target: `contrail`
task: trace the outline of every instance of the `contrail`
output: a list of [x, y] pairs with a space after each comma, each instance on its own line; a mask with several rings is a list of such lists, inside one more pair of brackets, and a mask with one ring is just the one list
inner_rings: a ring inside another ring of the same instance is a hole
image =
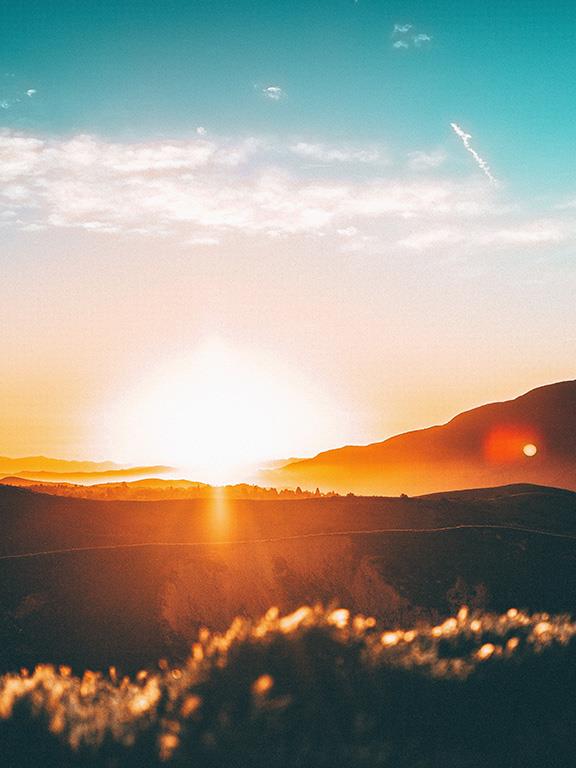
[[494, 177], [488, 164], [474, 149], [470, 144], [471, 135], [467, 133], [456, 123], [450, 123], [451, 128], [461, 140], [465, 148], [473, 157], [476, 163], [492, 184], [497, 185], [498, 183], [497, 179]]

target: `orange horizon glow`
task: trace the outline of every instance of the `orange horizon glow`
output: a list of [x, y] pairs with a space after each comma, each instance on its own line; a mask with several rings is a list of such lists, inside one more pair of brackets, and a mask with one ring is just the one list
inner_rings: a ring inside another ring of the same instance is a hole
[[[342, 369], [340, 380], [294, 363], [293, 349], [262, 349], [218, 335], [207, 335], [182, 351], [164, 350], [135, 373], [126, 368], [106, 386], [101, 382], [95, 392], [85, 380], [63, 375], [67, 364], [44, 364], [43, 378], [16, 376], [11, 380], [12, 394], [6, 398], [0, 455], [15, 456], [41, 455], [74, 460], [109, 460], [124, 466], [166, 464], [176, 468], [175, 477], [187, 477], [215, 485], [256, 481], [257, 471], [275, 460], [311, 457], [322, 451], [349, 445], [366, 445], [411, 430], [444, 423], [461, 411], [526, 392], [531, 386], [503, 379], [497, 389], [460, 390], [458, 381], [432, 382], [427, 390], [410, 393], [410, 382], [402, 381], [402, 372], [397, 372], [393, 391], [385, 396], [379, 392], [377, 372], [356, 377], [361, 389], [350, 391], [344, 386], [354, 371]], [[532, 445], [542, 451], [541, 437], [523, 425], [498, 428], [487, 440], [483, 452], [488, 462], [507, 462], [530, 458], [523, 446]], [[86, 372], [94, 379], [102, 358], [85, 350]], [[539, 385], [550, 382], [532, 378], [530, 384]]]

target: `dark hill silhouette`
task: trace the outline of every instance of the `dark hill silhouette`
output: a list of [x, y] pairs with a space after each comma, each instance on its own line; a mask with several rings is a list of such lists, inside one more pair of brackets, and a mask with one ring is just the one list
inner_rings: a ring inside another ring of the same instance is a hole
[[186, 656], [188, 642], [201, 625], [223, 629], [236, 614], [260, 616], [273, 604], [286, 611], [310, 602], [335, 600], [357, 612], [382, 618], [390, 627], [445, 614], [461, 601], [484, 603], [501, 611], [513, 606], [560, 612], [573, 611], [576, 604], [576, 494], [555, 489], [515, 487], [428, 498], [374, 498], [340, 497], [269, 501], [229, 500], [223, 508], [217, 499], [170, 501], [101, 501], [42, 495], [23, 488], [0, 486], [0, 666], [17, 668], [44, 661], [102, 668], [111, 662], [131, 669], [165, 655]]
[[[566, 381], [537, 388], [513, 400], [481, 406], [460, 414], [444, 425], [405, 433], [367, 446], [349, 446], [320, 453], [314, 458], [290, 463], [283, 468], [265, 475], [268, 482], [309, 488], [319, 486], [321, 490], [332, 489], [341, 493], [349, 491], [365, 494], [420, 494], [460, 488], [495, 486], [512, 483], [532, 483], [576, 489], [576, 381]], [[538, 453], [529, 457], [522, 451], [525, 445], [534, 445]]]

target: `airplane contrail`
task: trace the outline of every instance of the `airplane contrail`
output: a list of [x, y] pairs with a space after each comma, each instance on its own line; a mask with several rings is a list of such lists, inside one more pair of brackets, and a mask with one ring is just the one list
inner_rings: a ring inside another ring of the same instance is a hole
[[473, 157], [476, 163], [492, 184], [497, 185], [498, 183], [497, 179], [493, 176], [489, 165], [473, 148], [470, 143], [471, 135], [467, 133], [456, 123], [451, 122], [450, 125], [453, 130], [461, 140], [465, 148]]

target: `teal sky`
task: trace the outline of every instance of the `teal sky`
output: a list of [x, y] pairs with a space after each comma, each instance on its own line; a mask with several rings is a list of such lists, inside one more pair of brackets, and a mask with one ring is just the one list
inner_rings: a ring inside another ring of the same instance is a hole
[[[388, 2], [376, 0], [297, 0], [287, 3], [234, 0], [179, 0], [116, 2], [23, 0], [3, 3], [1, 69], [37, 91], [36, 104], [1, 115], [5, 124], [27, 129], [55, 132], [96, 131], [109, 136], [185, 135], [195, 123], [205, 124], [218, 133], [291, 132], [323, 137], [385, 139], [401, 145], [445, 142], [447, 124], [451, 119], [473, 127], [491, 161], [510, 183], [529, 186], [537, 181], [543, 192], [568, 188], [574, 175], [574, 125], [576, 121], [576, 82], [573, 77], [576, 6], [571, 2], [546, 3], [522, 0], [482, 2]], [[412, 24], [415, 31], [431, 35], [431, 42], [418, 50], [395, 50], [389, 42], [394, 24]], [[288, 94], [280, 109], [271, 109], [254, 86], [278, 83]]]
[[[292, 0], [286, 3], [209, 0], [176, 1], [6, 0], [2, 5], [0, 59], [0, 338], [4, 356], [0, 371], [0, 454], [44, 453], [135, 461], [175, 461], [169, 444], [186, 445], [183, 435], [159, 435], [158, 422], [179, 420], [157, 404], [171, 393], [170, 378], [188, 381], [194, 393], [212, 390], [214, 370], [252, 390], [250, 380], [293, 382], [276, 405], [261, 392], [277, 441], [262, 429], [262, 450], [253, 445], [251, 458], [309, 453], [343, 443], [376, 440], [397, 431], [446, 420], [460, 410], [574, 374], [576, 269], [576, 79], [576, 6], [571, 2], [385, 2], [381, 0]], [[202, 415], [184, 405], [183, 429], [192, 429]], [[220, 391], [248, 415], [259, 407]], [[227, 423], [211, 443], [230, 442]], [[157, 409], [151, 422], [142, 417], [147, 408]]]

